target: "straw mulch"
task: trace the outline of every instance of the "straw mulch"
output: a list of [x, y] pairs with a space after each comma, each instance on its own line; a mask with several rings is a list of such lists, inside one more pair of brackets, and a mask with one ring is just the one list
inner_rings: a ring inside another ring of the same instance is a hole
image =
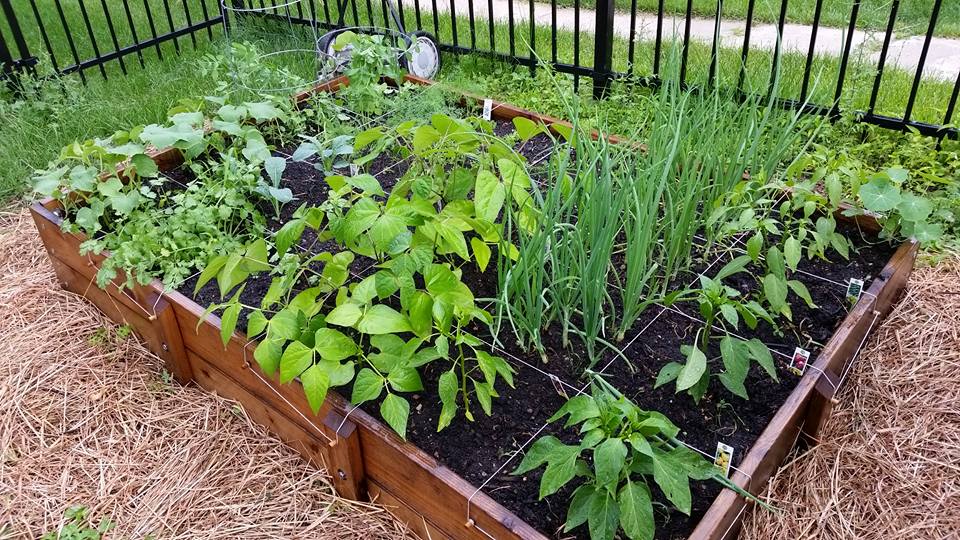
[[18, 210], [0, 214], [0, 538], [35, 538], [62, 527], [64, 511], [75, 504], [87, 507], [93, 524], [107, 517], [115, 526], [109, 538], [346, 538], [367, 539], [404, 537], [404, 531], [380, 508], [337, 498], [324, 472], [309, 467], [294, 451], [280, 444], [248, 419], [238, 405], [195, 388], [182, 388], [163, 377], [160, 361], [81, 298], [60, 290], [27, 212]]
[[756, 511], [748, 518], [740, 538], [762, 540], [774, 539], [843, 538], [898, 540], [960, 538], [960, 259], [951, 259], [933, 267], [919, 268], [913, 274], [905, 297], [871, 339], [849, 375], [847, 384], [838, 397], [840, 402], [821, 434], [821, 444], [796, 457], [776, 474], [764, 495], [783, 512], [778, 514]]

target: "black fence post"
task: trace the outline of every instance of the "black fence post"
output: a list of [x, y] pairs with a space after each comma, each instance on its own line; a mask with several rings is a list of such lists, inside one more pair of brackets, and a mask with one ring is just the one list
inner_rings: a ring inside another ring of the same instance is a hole
[[615, 7], [614, 0], [596, 0], [595, 37], [593, 79], [593, 98], [600, 99], [606, 95], [612, 78], [612, 61]]
[[0, 7], [11, 31], [13, 43], [16, 45], [18, 53], [15, 57], [8, 46], [4, 35], [0, 32], [0, 66], [2, 66], [2, 76], [15, 90], [19, 88], [17, 82], [18, 74], [24, 69], [34, 74], [37, 58], [31, 55], [15, 12], [9, 0], [0, 0]]

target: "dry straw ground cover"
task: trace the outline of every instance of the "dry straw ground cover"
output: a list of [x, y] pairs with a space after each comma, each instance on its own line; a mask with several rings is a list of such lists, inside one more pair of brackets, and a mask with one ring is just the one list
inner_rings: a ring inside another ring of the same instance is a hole
[[918, 268], [913, 274], [904, 298], [871, 340], [850, 373], [847, 386], [839, 396], [840, 403], [822, 433], [820, 446], [797, 456], [772, 479], [766, 493], [770, 502], [784, 510], [779, 515], [754, 511], [741, 538], [763, 540], [776, 538], [936, 539], [960, 539], [960, 260], [954, 259], [933, 267]]
[[60, 290], [27, 211], [0, 214], [0, 482], [0, 538], [35, 538], [60, 526], [65, 509], [75, 504], [89, 507], [93, 524], [107, 516], [115, 525], [110, 538], [262, 538], [295, 537], [368, 539], [404, 537], [404, 533], [381, 508], [338, 499], [324, 473], [307, 466], [298, 455], [249, 421], [235, 404], [199, 390], [164, 381], [159, 360], [79, 297]]

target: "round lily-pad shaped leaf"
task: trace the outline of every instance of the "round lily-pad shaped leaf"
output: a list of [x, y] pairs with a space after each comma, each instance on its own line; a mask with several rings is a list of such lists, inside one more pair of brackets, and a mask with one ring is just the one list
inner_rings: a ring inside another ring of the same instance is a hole
[[918, 222], [913, 226], [913, 236], [919, 243], [925, 243], [938, 240], [942, 235], [942, 229], [941, 225], [936, 223]]
[[859, 193], [865, 209], [876, 212], [885, 212], [897, 207], [901, 201], [901, 197], [899, 188], [889, 180], [885, 178], [875, 178], [861, 187]]
[[903, 220], [918, 222], [924, 220], [930, 215], [932, 208], [930, 201], [923, 197], [910, 193], [904, 193], [897, 208], [900, 213]]

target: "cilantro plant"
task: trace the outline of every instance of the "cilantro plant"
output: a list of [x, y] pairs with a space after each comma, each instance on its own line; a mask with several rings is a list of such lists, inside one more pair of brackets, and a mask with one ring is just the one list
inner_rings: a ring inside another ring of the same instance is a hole
[[539, 496], [542, 500], [572, 482], [577, 485], [570, 498], [564, 532], [586, 525], [592, 540], [611, 540], [620, 534], [631, 539], [653, 539], [655, 534], [654, 489], [658, 489], [669, 503], [682, 513], [689, 515], [692, 507], [690, 481], [712, 480], [743, 495], [754, 498], [727, 479], [719, 469], [677, 439], [680, 430], [662, 414], [641, 409], [600, 377], [596, 377], [591, 394], [573, 397], [551, 418], [551, 422], [566, 418], [565, 428], [579, 426], [579, 444], [565, 444], [552, 435], [544, 436], [531, 445], [514, 475], [522, 475], [545, 465], [540, 483]]

